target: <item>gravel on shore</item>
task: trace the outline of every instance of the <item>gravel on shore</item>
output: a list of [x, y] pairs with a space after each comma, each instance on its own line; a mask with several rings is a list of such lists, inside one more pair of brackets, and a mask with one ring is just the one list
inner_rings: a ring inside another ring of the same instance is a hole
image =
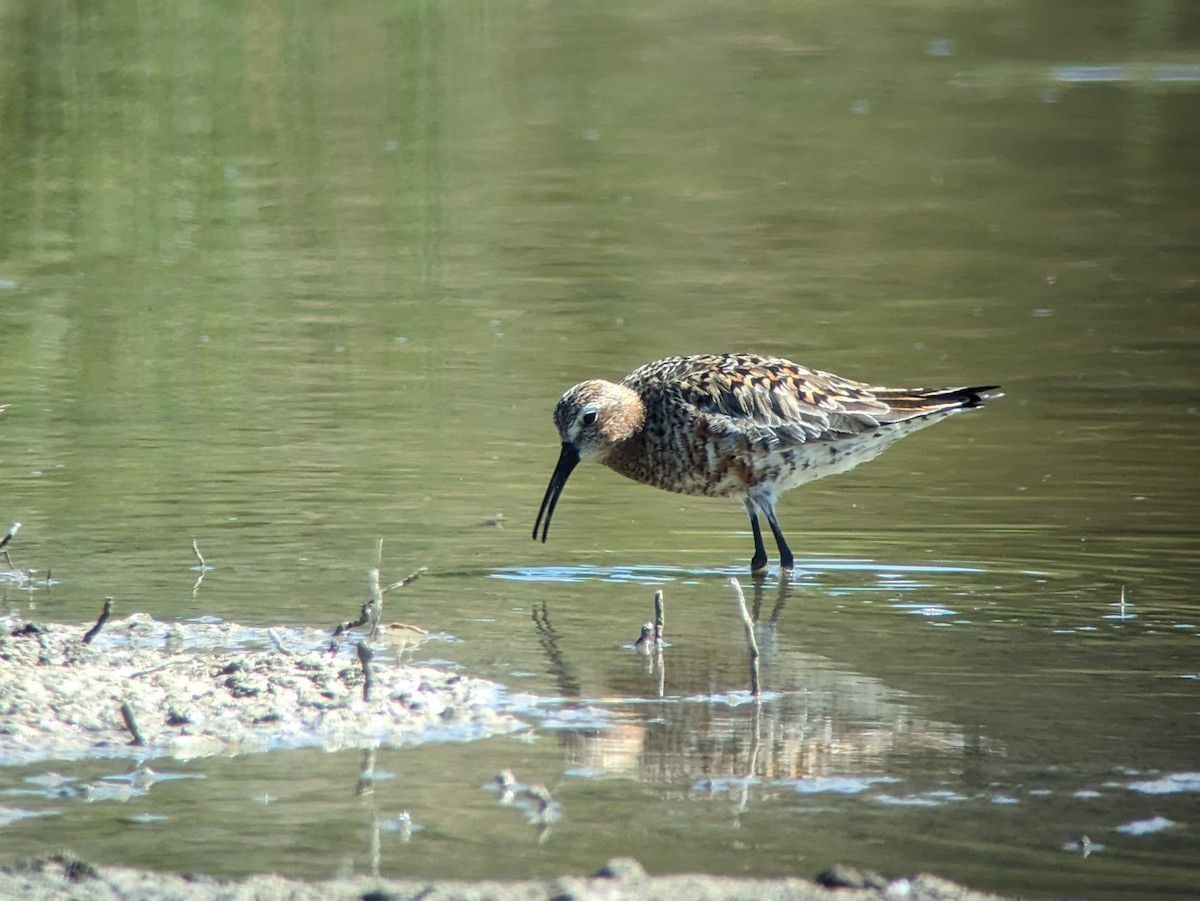
[[[515, 717], [495, 710], [498, 686], [491, 682], [425, 666], [400, 665], [380, 657], [364, 666], [350, 640], [331, 652], [329, 631], [251, 628], [229, 623], [162, 623], [140, 613], [109, 622], [89, 644], [84, 642], [86, 626], [27, 622], [13, 616], [0, 617], [0, 711], [0, 765], [89, 757], [190, 758], [302, 747], [332, 750], [369, 745], [398, 746], [424, 741], [480, 738], [524, 728]], [[372, 680], [368, 699], [363, 699], [367, 666]]]
[[[408, 666], [358, 653], [351, 641], [331, 651], [329, 631], [249, 628], [227, 623], [161, 623], [141, 614], [109, 621], [86, 642], [86, 626], [36, 623], [13, 616], [0, 617], [0, 765], [95, 757], [186, 758], [300, 747], [342, 748], [483, 737], [525, 728], [514, 716], [496, 711], [496, 684], [429, 667]], [[507, 882], [369, 878], [306, 882], [263, 873], [235, 881], [92, 864], [66, 851], [0, 865], [0, 899], [99, 901], [335, 901], [361, 899], [408, 901], [556, 901], [628, 898], [697, 901], [744, 899], [819, 901], [983, 901], [995, 898], [929, 875], [887, 881], [874, 874], [837, 866], [818, 876], [818, 881], [719, 877], [696, 874], [649, 876], [634, 859], [613, 859], [593, 875]]]
[[303, 882], [272, 875], [256, 875], [240, 881], [222, 882], [206, 878], [93, 865], [65, 853], [0, 867], [0, 897], [45, 901], [70, 898], [74, 901], [359, 901], [609, 901], [628, 897], [650, 901], [855, 901], [998, 901], [999, 896], [975, 892], [938, 877], [923, 875], [888, 882], [871, 873], [842, 868], [821, 875], [837, 885], [828, 886], [797, 878], [767, 879], [717, 877], [695, 874], [649, 876], [634, 859], [612, 859], [592, 876], [520, 881], [384, 880], [361, 877], [335, 881]]

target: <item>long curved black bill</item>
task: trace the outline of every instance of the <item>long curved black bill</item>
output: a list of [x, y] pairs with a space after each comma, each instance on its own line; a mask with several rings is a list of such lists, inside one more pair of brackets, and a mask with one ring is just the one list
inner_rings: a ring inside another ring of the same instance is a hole
[[543, 499], [533, 530], [532, 536], [535, 541], [538, 537], [538, 530], [545, 515], [545, 523], [541, 536], [542, 543], [546, 541], [551, 519], [560, 496], [570, 474], [581, 459], [575, 445], [564, 441], [559, 458]]

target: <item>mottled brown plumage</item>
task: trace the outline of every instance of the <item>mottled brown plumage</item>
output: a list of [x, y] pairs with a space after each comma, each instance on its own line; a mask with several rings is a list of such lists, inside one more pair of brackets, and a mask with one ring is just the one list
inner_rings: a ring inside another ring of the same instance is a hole
[[597, 380], [584, 381], [564, 393], [554, 412], [555, 423], [563, 443], [559, 461], [546, 492], [534, 529], [535, 540], [544, 515], [542, 538], [545, 542], [552, 514], [570, 472], [580, 460], [594, 460], [638, 482], [688, 495], [741, 496], [749, 515], [755, 542], [752, 570], [760, 572], [768, 565], [757, 514], [765, 515], [779, 548], [782, 568], [791, 570], [794, 558], [780, 531], [774, 509], [777, 495], [799, 484], [849, 469], [878, 455], [895, 441], [956, 411], [977, 407], [997, 394], [994, 386], [932, 389], [871, 386], [795, 364], [785, 359], [744, 354], [668, 357], [636, 369], [619, 383]]

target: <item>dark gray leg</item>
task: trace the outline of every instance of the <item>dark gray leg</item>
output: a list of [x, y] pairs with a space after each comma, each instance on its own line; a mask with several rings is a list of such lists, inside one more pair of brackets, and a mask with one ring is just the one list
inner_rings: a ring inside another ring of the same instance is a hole
[[754, 503], [747, 497], [744, 502], [750, 519], [755, 547], [755, 551], [751, 563], [751, 574], [761, 574], [766, 572], [768, 568], [768, 556], [763, 541], [761, 530]]
[[780, 555], [780, 565], [783, 570], [789, 572], [794, 571], [794, 557], [780, 529], [772, 503], [762, 503], [761, 507], [766, 517], [777, 545]]

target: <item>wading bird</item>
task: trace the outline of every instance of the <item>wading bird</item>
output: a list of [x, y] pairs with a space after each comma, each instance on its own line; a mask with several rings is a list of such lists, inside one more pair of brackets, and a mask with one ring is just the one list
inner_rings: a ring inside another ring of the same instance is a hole
[[871, 386], [774, 357], [743, 354], [670, 357], [639, 367], [618, 383], [595, 379], [576, 384], [559, 399], [553, 417], [563, 445], [532, 532], [546, 541], [552, 515], [570, 473], [583, 459], [597, 462], [633, 480], [681, 494], [741, 498], [749, 516], [755, 547], [750, 569], [757, 574], [769, 566], [759, 521], [761, 512], [773, 534], [784, 571], [794, 568], [794, 557], [780, 529], [774, 508], [779, 494], [806, 482], [843, 472], [877, 456], [897, 440], [957, 412], [978, 407], [999, 395], [995, 386], [926, 389]]

